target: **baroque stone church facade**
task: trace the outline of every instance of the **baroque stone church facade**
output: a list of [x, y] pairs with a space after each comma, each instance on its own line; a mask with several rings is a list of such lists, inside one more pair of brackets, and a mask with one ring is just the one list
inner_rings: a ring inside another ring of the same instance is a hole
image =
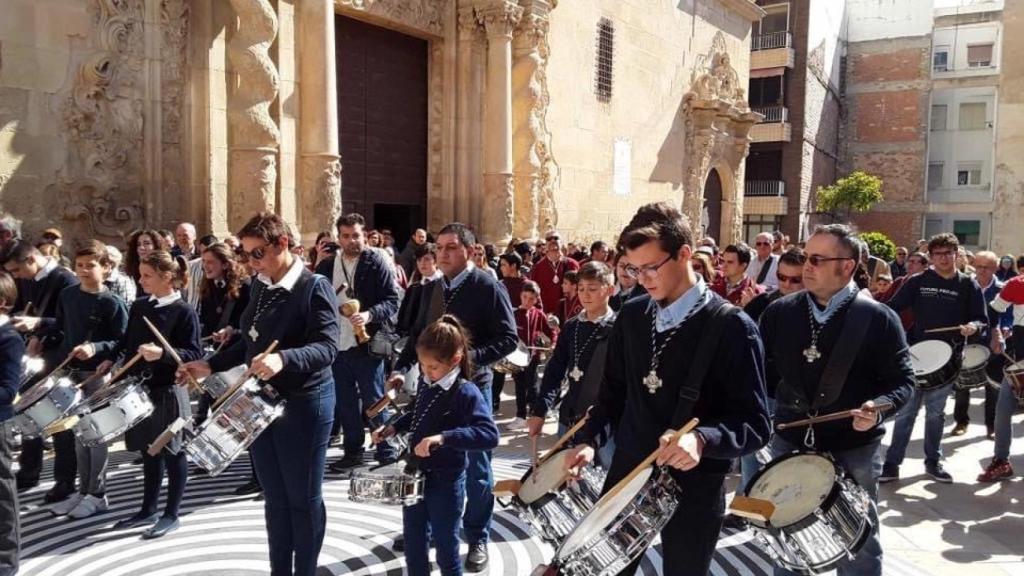
[[743, 161], [748, 151], [748, 132], [758, 118], [746, 104], [751, 24], [763, 14], [750, 0], [130, 0], [5, 0], [5, 16], [0, 28], [0, 208], [25, 221], [28, 233], [57, 225], [73, 238], [95, 237], [116, 243], [133, 229], [189, 221], [217, 234], [235, 230], [256, 210], [273, 209], [298, 226], [304, 238], [329, 228], [340, 211], [360, 210], [375, 227], [391, 227], [400, 241], [416, 225], [435, 229], [452, 219], [473, 223], [486, 241], [536, 237], [555, 226], [574, 239], [611, 239], [640, 203], [667, 199], [681, 206], [694, 224], [706, 218], [705, 183], [714, 171], [723, 242], [740, 238], [742, 220]]

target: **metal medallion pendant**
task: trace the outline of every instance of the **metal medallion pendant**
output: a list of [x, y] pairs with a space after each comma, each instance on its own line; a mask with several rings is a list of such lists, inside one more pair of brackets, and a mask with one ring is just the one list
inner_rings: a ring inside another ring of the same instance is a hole
[[659, 389], [660, 389], [663, 383], [661, 378], [657, 374], [654, 368], [644, 377], [642, 381], [643, 385], [647, 387], [649, 393], [654, 394]]

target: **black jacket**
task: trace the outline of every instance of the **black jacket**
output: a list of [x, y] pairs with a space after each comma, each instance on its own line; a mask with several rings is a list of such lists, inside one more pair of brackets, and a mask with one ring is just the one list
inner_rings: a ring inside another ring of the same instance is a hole
[[[355, 297], [360, 303], [360, 312], [370, 312], [371, 319], [367, 324], [367, 330], [371, 335], [384, 326], [393, 326], [399, 307], [399, 300], [394, 271], [379, 251], [367, 247], [361, 253], [358, 259], [353, 279]], [[334, 285], [336, 280], [346, 282], [344, 278], [335, 279], [333, 274], [336, 259], [340, 257], [340, 252], [333, 257], [323, 261], [316, 267], [316, 273], [325, 277]]]

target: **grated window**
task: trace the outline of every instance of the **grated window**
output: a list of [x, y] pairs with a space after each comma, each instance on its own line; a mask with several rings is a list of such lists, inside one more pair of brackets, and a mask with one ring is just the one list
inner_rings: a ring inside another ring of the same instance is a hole
[[601, 19], [598, 24], [595, 84], [595, 92], [599, 101], [609, 102], [612, 96], [614, 52], [614, 28], [612, 22], [607, 19]]

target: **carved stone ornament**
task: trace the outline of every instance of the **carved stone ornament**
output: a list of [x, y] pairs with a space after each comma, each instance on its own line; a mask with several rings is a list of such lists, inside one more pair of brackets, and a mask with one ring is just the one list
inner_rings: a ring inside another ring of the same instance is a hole
[[523, 8], [514, 3], [503, 0], [499, 3], [477, 8], [477, 15], [488, 36], [503, 36], [511, 38], [513, 31], [523, 15]]
[[348, 10], [358, 11], [381, 17], [392, 22], [396, 22], [415, 29], [427, 32], [436, 36], [442, 36], [444, 31], [443, 20], [447, 5], [450, 0], [335, 0], [336, 5], [343, 11]]
[[709, 52], [698, 57], [691, 78], [691, 91], [685, 95], [683, 107], [686, 149], [684, 172], [684, 190], [683, 213], [693, 222], [700, 222], [704, 203], [704, 184], [712, 167], [729, 173], [722, 175], [723, 184], [722, 237], [718, 242], [727, 244], [741, 239], [742, 225], [742, 192], [737, 184], [741, 181], [743, 162], [749, 151], [749, 131], [761, 116], [750, 111], [738, 74], [732, 66], [723, 33], [717, 32]]
[[339, 202], [341, 183], [341, 165], [337, 156], [333, 154], [321, 154], [303, 157], [302, 162], [302, 174], [303, 184], [302, 189], [312, 191], [312, 195], [308, 197], [302, 207], [303, 212], [302, 221], [307, 228], [315, 230], [330, 230], [342, 210]]

